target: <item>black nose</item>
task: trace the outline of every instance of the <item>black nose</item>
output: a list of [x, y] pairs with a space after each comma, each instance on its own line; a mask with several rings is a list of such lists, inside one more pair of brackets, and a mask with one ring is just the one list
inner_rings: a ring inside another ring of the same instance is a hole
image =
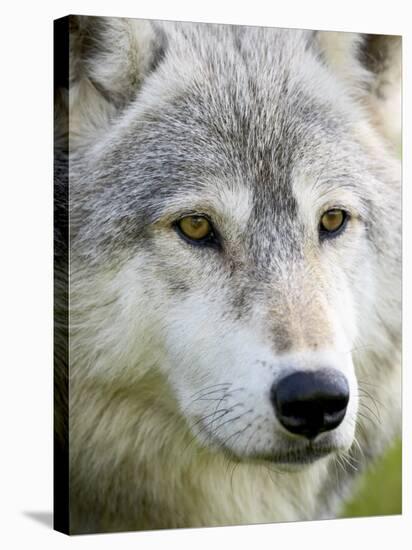
[[274, 385], [271, 390], [271, 399], [275, 409], [276, 415], [281, 424], [290, 432], [313, 439], [320, 433], [334, 429], [341, 423], [345, 415], [349, 397], [349, 388], [346, 378], [338, 371], [326, 368], [321, 370], [309, 372], [298, 371], [283, 378]]

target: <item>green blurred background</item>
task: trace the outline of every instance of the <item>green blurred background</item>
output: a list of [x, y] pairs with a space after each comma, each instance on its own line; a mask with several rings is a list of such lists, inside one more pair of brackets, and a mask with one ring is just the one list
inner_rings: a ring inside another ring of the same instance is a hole
[[380, 515], [396, 515], [402, 513], [402, 451], [401, 442], [398, 440], [394, 446], [387, 452], [383, 458], [367, 471], [361, 480], [358, 490], [353, 498], [347, 505], [341, 517], [356, 517]]

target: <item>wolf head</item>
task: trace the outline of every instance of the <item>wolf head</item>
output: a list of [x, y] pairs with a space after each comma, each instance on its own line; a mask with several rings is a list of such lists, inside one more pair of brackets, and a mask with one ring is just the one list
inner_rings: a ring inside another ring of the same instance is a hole
[[[269, 459], [280, 463], [299, 465], [351, 447], [361, 414], [359, 378], [380, 377], [379, 368], [391, 369], [400, 334], [399, 293], [400, 196], [398, 167], [394, 157], [397, 135], [394, 111], [399, 99], [399, 44], [396, 38], [334, 33], [113, 19], [73, 18], [69, 104], [71, 165], [72, 355], [79, 376], [114, 381], [132, 389], [150, 371], [159, 372], [172, 392], [172, 402], [198, 443], [244, 459]], [[162, 401], [162, 389], [155, 398]]]

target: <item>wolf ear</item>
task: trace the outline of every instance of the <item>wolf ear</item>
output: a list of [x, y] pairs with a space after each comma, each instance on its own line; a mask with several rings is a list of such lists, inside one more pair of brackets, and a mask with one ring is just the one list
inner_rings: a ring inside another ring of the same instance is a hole
[[112, 120], [135, 97], [148, 73], [153, 70], [162, 57], [162, 39], [150, 21], [118, 18], [79, 16], [70, 16], [69, 27], [70, 56], [69, 85], [70, 143], [72, 150], [87, 143], [99, 132], [104, 130]]
[[334, 72], [339, 74], [348, 84], [353, 93], [366, 107], [375, 126], [395, 147], [399, 152], [401, 139], [401, 116], [402, 40], [400, 36], [363, 34], [338, 32], [329, 32], [319, 31], [316, 36], [323, 60]]

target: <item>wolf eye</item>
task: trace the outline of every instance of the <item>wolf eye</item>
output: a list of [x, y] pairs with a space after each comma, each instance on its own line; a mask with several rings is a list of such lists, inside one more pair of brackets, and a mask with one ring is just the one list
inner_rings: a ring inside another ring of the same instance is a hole
[[206, 217], [198, 215], [191, 215], [182, 218], [176, 223], [179, 233], [187, 239], [194, 242], [199, 243], [213, 242], [214, 238], [214, 234], [212, 226], [208, 219]]
[[319, 230], [321, 238], [327, 238], [334, 237], [341, 233], [344, 229], [346, 225], [348, 218], [347, 212], [341, 209], [332, 209], [325, 212], [322, 216], [320, 222]]

